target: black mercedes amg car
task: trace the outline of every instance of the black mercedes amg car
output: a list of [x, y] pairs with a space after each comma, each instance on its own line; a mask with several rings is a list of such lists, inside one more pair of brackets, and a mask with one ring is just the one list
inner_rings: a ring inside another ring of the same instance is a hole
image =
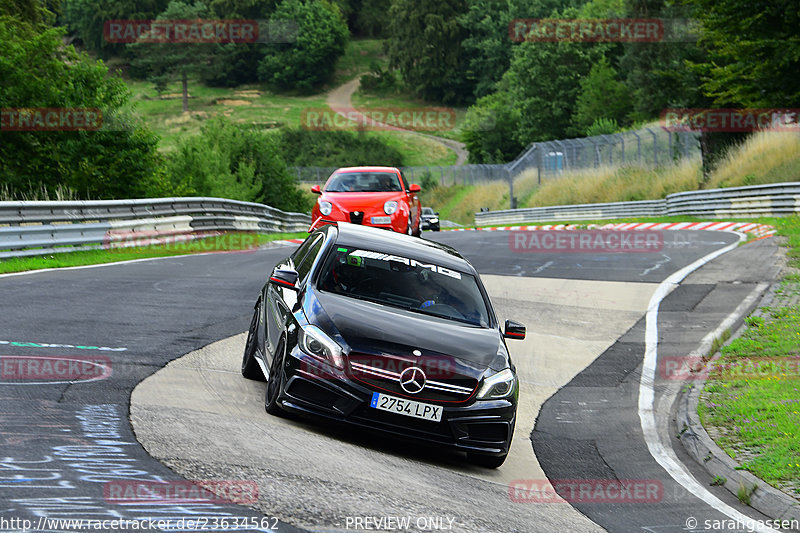
[[340, 223], [315, 230], [292, 255], [277, 265], [258, 296], [244, 352], [241, 372], [247, 379], [267, 379], [265, 406], [269, 414], [280, 415], [288, 412], [321, 416], [465, 451], [472, 462], [487, 467], [499, 467], [506, 458], [513, 435], [519, 386], [505, 339], [524, 339], [525, 327], [509, 319], [501, 329], [477, 272], [457, 251], [445, 245], [367, 227]]

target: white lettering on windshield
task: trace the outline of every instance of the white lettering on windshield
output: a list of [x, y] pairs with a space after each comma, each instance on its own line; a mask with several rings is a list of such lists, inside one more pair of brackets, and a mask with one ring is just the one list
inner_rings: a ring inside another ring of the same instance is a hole
[[428, 269], [434, 272], [460, 280], [462, 278], [461, 273], [444, 267], [433, 264], [428, 264], [422, 263], [416, 260], [399, 256], [364, 250], [355, 250], [348, 255], [352, 256], [356, 256], [364, 258], [386, 261], [393, 261], [401, 263], [411, 267], [418, 267]]

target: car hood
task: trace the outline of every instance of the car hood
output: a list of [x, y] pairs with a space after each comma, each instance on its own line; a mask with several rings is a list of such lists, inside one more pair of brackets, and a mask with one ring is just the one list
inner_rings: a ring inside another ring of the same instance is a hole
[[499, 371], [508, 366], [509, 362], [501, 349], [502, 342], [499, 330], [466, 325], [448, 320], [325, 292], [315, 291], [310, 296], [313, 301], [305, 307], [308, 319], [330, 333], [338, 332], [353, 352], [368, 354], [393, 354], [409, 356], [417, 349], [427, 357], [454, 359], [472, 371], [466, 372], [477, 376], [489, 368]]
[[391, 200], [399, 201], [405, 197], [404, 193], [398, 191], [393, 192], [352, 192], [324, 193], [323, 199], [331, 202], [346, 211], [363, 211], [372, 208], [378, 208], [382, 209], [385, 202]]

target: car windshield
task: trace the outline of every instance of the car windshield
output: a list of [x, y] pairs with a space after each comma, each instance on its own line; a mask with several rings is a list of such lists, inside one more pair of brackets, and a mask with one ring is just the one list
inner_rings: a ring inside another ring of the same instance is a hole
[[428, 207], [423, 207], [422, 210], [422, 214], [425, 215], [434, 215], [435, 213], [432, 208]]
[[343, 172], [332, 175], [325, 188], [326, 192], [397, 192], [401, 191], [400, 183], [396, 174], [389, 172]]
[[475, 277], [470, 274], [400, 256], [351, 247], [338, 247], [328, 258], [323, 266], [317, 286], [320, 290], [416, 312], [483, 327], [489, 327], [488, 309]]

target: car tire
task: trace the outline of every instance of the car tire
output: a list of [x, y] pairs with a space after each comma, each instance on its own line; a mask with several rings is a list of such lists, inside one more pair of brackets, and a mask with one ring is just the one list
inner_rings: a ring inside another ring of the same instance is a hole
[[241, 372], [242, 376], [248, 379], [260, 381], [264, 381], [265, 378], [256, 359], [256, 353], [257, 349], [256, 345], [257, 331], [260, 315], [260, 300], [256, 306], [248, 333], [247, 339], [244, 350], [241, 368]]
[[413, 234], [413, 228], [411, 216], [409, 214], [409, 218], [408, 220], [406, 234], [410, 236], [414, 235]]
[[477, 466], [493, 469], [500, 467], [505, 461], [507, 457], [507, 453], [500, 456], [496, 456], [474, 453], [468, 453], [467, 455], [468, 461]]
[[412, 231], [412, 235], [416, 237], [421, 237], [422, 233], [421, 225], [421, 221], [419, 219], [416, 231], [413, 231], [413, 228]]
[[286, 415], [278, 400], [280, 395], [280, 390], [282, 386], [282, 366], [286, 349], [286, 342], [285, 337], [282, 337], [275, 351], [269, 372], [269, 376], [267, 383], [265, 398], [265, 409], [267, 413], [276, 416], [285, 417]]

